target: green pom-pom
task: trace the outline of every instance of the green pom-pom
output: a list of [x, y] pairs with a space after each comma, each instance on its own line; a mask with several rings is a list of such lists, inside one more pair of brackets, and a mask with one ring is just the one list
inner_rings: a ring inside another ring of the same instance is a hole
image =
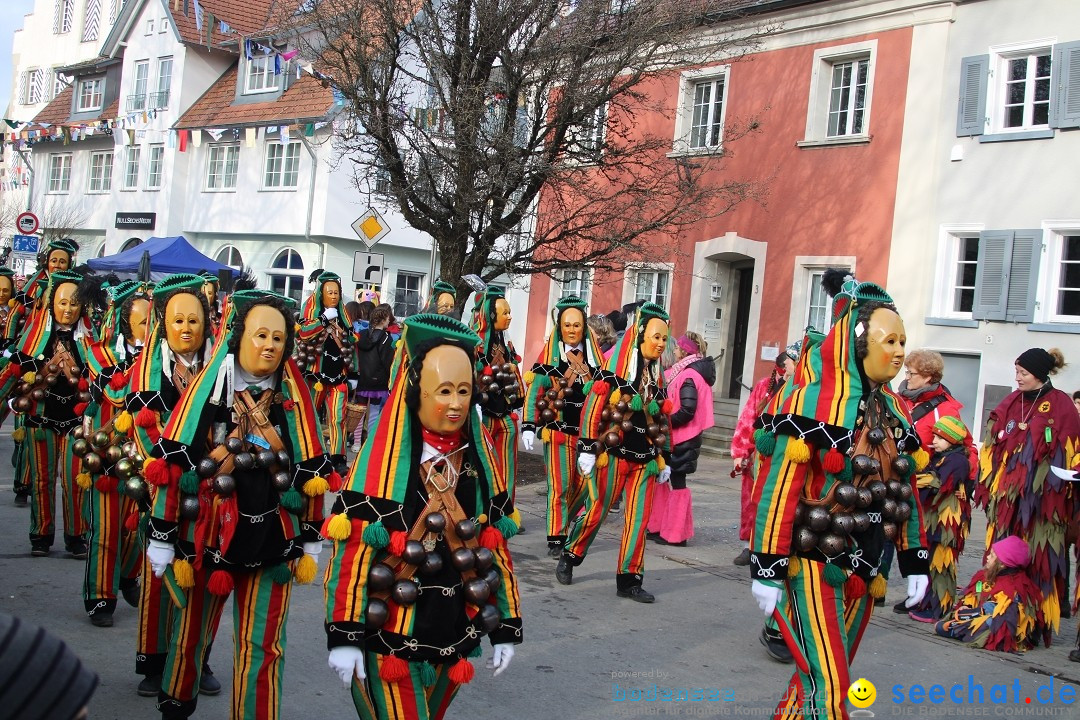
[[641, 395], [634, 395], [630, 402], [630, 409], [636, 412], [638, 411], [642, 411], [644, 407], [644, 403], [643, 399]]
[[649, 461], [646, 465], [645, 470], [645, 477], [656, 477], [659, 473], [659, 467], [657, 462], [655, 458]]
[[648, 413], [654, 416], [660, 414], [660, 405], [657, 401], [653, 400], [649, 404], [647, 408]]
[[381, 521], [376, 521], [365, 528], [362, 535], [362, 540], [370, 546], [378, 549], [386, 547], [389, 543], [389, 533]]
[[180, 489], [183, 494], [194, 495], [198, 494], [199, 488], [199, 479], [194, 471], [189, 470], [181, 475], [179, 483]]
[[273, 582], [280, 585], [288, 584], [292, 579], [292, 572], [287, 563], [279, 563], [279, 564], [269, 569], [268, 572]]
[[281, 495], [280, 502], [281, 506], [291, 512], [298, 512], [303, 508], [304, 502], [303, 496], [293, 487]]
[[470, 651], [467, 655], [468, 658], [476, 659], [481, 657], [483, 653], [482, 645], [478, 645]]
[[583, 395], [587, 395], [591, 392], [594, 382], [595, 381], [590, 380], [583, 385], [582, 392]]
[[419, 669], [420, 679], [424, 687], [433, 687], [437, 680], [437, 674], [433, 666], [429, 662], [425, 661], [419, 664]]
[[507, 539], [514, 537], [518, 532], [519, 528], [516, 522], [509, 516], [504, 515], [504, 516], [494, 523], [494, 527]]
[[846, 572], [838, 566], [832, 563], [827, 563], [824, 570], [824, 578], [826, 583], [833, 587], [840, 587], [846, 582], [847, 576]]
[[754, 441], [758, 454], [764, 457], [772, 455], [775, 449], [776, 443], [776, 439], [775, 435], [764, 428], [758, 428], [754, 434]]
[[93, 417], [97, 415], [99, 411], [99, 404], [95, 402], [90, 402], [87, 407], [84, 413], [87, 416]]

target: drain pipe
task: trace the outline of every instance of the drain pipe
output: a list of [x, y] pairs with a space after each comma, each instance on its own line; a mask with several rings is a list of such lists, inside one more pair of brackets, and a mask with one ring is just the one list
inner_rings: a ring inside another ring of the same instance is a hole
[[[318, 162], [316, 154], [313, 148], [306, 138], [301, 133], [300, 138], [301, 142], [307, 151], [311, 159], [311, 167], [309, 183], [308, 198], [305, 227], [305, 239], [309, 244], [311, 240], [311, 232], [313, 216], [313, 208], [315, 192], [315, 185], [317, 174]], [[321, 244], [319, 268], [325, 268], [327, 253], [327, 243], [325, 239]]]

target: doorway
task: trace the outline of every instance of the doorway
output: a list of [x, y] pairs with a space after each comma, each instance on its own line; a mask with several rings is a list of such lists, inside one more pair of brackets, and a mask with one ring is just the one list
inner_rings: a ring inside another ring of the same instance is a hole
[[753, 261], [732, 264], [732, 273], [735, 283], [732, 313], [733, 321], [731, 327], [731, 356], [728, 365], [729, 375], [727, 385], [727, 397], [739, 398], [743, 388], [751, 389], [753, 380], [742, 378], [747, 344], [754, 270]]

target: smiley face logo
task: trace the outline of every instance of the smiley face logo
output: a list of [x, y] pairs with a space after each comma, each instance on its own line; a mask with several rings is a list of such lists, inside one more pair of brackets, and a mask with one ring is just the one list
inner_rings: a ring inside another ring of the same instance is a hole
[[876, 689], [874, 685], [864, 678], [860, 678], [850, 686], [847, 695], [849, 702], [857, 708], [868, 708], [873, 704], [876, 698]]

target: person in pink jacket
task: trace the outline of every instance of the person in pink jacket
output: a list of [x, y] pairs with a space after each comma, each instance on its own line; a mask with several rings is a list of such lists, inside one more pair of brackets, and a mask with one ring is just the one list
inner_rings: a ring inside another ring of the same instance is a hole
[[655, 489], [647, 529], [649, 537], [659, 544], [685, 546], [687, 540], [693, 536], [693, 521], [691, 492], [686, 483], [687, 476], [696, 471], [704, 431], [714, 425], [712, 384], [716, 381], [715, 361], [706, 355], [707, 343], [696, 333], [688, 332], [676, 340], [674, 364], [665, 371], [665, 381], [668, 387], [668, 396], [675, 405], [671, 415], [671, 474], [669, 483], [658, 484]]
[[752, 497], [755, 474], [755, 448], [753, 439], [754, 423], [783, 386], [786, 378], [793, 370], [801, 348], [801, 341], [790, 345], [777, 355], [772, 373], [757, 382], [739, 416], [732, 440], [731, 452], [734, 465], [732, 477], [739, 476], [741, 480], [741, 493], [739, 539], [744, 543], [744, 548], [733, 561], [736, 566], [747, 566], [750, 561], [749, 540], [756, 512]]

